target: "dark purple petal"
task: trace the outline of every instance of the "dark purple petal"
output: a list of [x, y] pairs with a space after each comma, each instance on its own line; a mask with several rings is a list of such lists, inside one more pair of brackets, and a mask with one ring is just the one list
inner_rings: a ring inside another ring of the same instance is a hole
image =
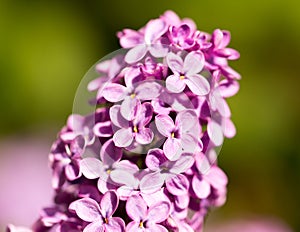
[[145, 161], [148, 168], [153, 171], [156, 171], [160, 169], [160, 165], [161, 167], [165, 162], [169, 161], [168, 160], [161, 149], [156, 148], [154, 149], [149, 150]]
[[104, 218], [108, 218], [112, 216], [116, 210], [119, 204], [119, 198], [116, 192], [114, 191], [109, 191], [105, 193], [100, 202], [100, 206], [102, 214], [102, 215]]
[[69, 209], [75, 211], [79, 218], [80, 218], [85, 221], [90, 222], [98, 221], [100, 225], [102, 223], [103, 223], [100, 211], [100, 208], [97, 202], [94, 200], [90, 198], [83, 198], [81, 199], [80, 199], [71, 203], [69, 207]]
[[120, 161], [122, 157], [122, 149], [118, 147], [116, 147], [112, 139], [111, 139], [104, 143], [101, 149], [100, 154], [101, 159], [104, 165], [112, 166], [114, 163]]
[[81, 175], [81, 173], [79, 165], [79, 161], [74, 161], [68, 165], [66, 165], [65, 170], [65, 174], [68, 180], [72, 181], [78, 179]]
[[141, 196], [137, 195], [133, 195], [127, 200], [126, 207], [126, 211], [128, 216], [134, 221], [139, 223], [140, 221], [145, 219], [147, 214], [147, 205], [146, 203]]
[[100, 122], [95, 125], [93, 129], [94, 134], [99, 137], [109, 137], [113, 135], [112, 126], [111, 122], [109, 121], [105, 121], [107, 122]]

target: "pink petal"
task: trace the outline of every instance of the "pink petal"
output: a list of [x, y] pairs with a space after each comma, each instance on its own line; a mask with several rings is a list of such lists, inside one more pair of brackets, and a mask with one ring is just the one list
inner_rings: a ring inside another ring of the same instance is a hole
[[174, 195], [177, 196], [187, 194], [189, 187], [189, 182], [188, 180], [184, 175], [180, 174], [166, 180], [166, 186], [169, 192]]
[[141, 100], [151, 100], [157, 98], [160, 94], [162, 87], [161, 85], [155, 82], [151, 81], [152, 82], [146, 81], [145, 81], [141, 83], [138, 83], [138, 85], [135, 90], [137, 97]]
[[184, 79], [180, 79], [180, 76], [178, 74], [174, 74], [167, 77], [166, 82], [166, 86], [169, 91], [173, 93], [181, 93], [184, 89], [186, 85]]
[[183, 153], [179, 158], [179, 159], [170, 163], [169, 172], [175, 174], [179, 174], [184, 172], [188, 170], [194, 163], [194, 157], [190, 154]]
[[101, 159], [104, 165], [111, 166], [115, 163], [121, 160], [122, 154], [122, 149], [118, 147], [116, 147], [112, 139], [110, 139], [104, 143], [101, 149], [100, 154]]
[[130, 172], [126, 170], [116, 169], [115, 169], [111, 171], [110, 176], [113, 181], [121, 185], [124, 185], [132, 189], [133, 188], [137, 186], [139, 182], [138, 181], [134, 176], [133, 173]]
[[80, 165], [81, 171], [86, 178], [91, 179], [95, 179], [100, 177], [100, 173], [103, 168], [103, 165], [101, 161], [95, 158], [88, 157], [90, 158], [85, 158], [80, 161]]
[[[184, 134], [181, 139], [182, 153], [197, 153], [195, 152], [200, 150], [202, 150], [201, 149], [198, 143], [197, 139], [195, 139], [195, 137], [189, 134]], [[198, 138], [200, 135], [200, 133], [198, 133]]]
[[195, 94], [201, 96], [208, 94], [210, 90], [210, 85], [206, 78], [198, 74], [193, 74], [195, 75], [188, 76], [188, 77], [184, 79], [184, 81], [191, 91]]
[[224, 139], [223, 135], [222, 128], [219, 124], [212, 120], [210, 121], [209, 121], [207, 126], [207, 130], [209, 137], [215, 146], [219, 146], [222, 145]]
[[97, 221], [101, 223], [102, 219], [100, 211], [100, 208], [97, 202], [94, 200], [90, 198], [82, 198], [71, 203], [69, 207], [69, 209], [75, 211], [78, 216], [78, 217], [87, 222], [92, 222]]
[[146, 203], [141, 196], [137, 195], [133, 195], [127, 200], [126, 207], [126, 211], [128, 216], [133, 220], [137, 222], [141, 222], [140, 221], [145, 219], [147, 214], [147, 205]]
[[219, 83], [218, 90], [219, 90], [222, 97], [226, 98], [234, 96], [239, 90], [240, 87], [238, 82], [234, 80], [228, 81], [226, 78]]
[[189, 194], [186, 194], [182, 195], [176, 195], [175, 200], [176, 206], [181, 209], [187, 209], [188, 205], [189, 205], [190, 199]]
[[123, 117], [127, 120], [130, 121], [134, 119], [136, 117], [138, 109], [139, 108], [141, 104], [140, 100], [136, 97], [132, 98], [131, 96], [127, 96], [124, 100], [121, 105], [120, 112]]
[[101, 218], [101, 221], [95, 221], [89, 224], [84, 228], [83, 232], [105, 232], [104, 226]]
[[116, 217], [112, 217], [114, 218], [109, 219], [109, 223], [104, 225], [104, 226], [106, 229], [106, 231], [119, 232], [124, 232], [125, 230], [125, 223], [122, 218]]
[[129, 29], [124, 29], [122, 32], [118, 33], [118, 37], [120, 38], [120, 43], [123, 48], [131, 48], [137, 45], [138, 44], [142, 43], [144, 39], [142, 34], [141, 32]]
[[133, 221], [129, 223], [128, 223], [126, 227], [126, 232], [145, 232], [139, 227], [139, 223], [141, 222]]
[[160, 43], [155, 43], [157, 44], [152, 44], [149, 48], [149, 50], [150, 54], [154, 57], [161, 58], [159, 57], [164, 57], [168, 54], [169, 50], [168, 46]]
[[147, 174], [141, 179], [140, 184], [140, 189], [142, 193], [153, 193], [159, 190], [164, 183], [166, 176], [159, 172], [154, 172], [152, 173]]
[[72, 163], [68, 165], [65, 168], [65, 174], [68, 180], [72, 181], [77, 179], [81, 176], [81, 172], [79, 168], [79, 164], [72, 164]]
[[205, 175], [205, 179], [215, 188], [217, 189], [224, 188], [227, 184], [228, 183], [228, 179], [226, 175], [220, 168], [216, 166], [212, 166], [208, 173]]
[[154, 134], [151, 129], [147, 128], [140, 128], [138, 132], [139, 133], [136, 133], [135, 139], [138, 143], [143, 145], [148, 144], [150, 144], [152, 141], [154, 137]]
[[219, 92], [215, 91], [214, 91], [210, 94], [209, 99], [211, 104], [212, 110], [217, 110], [219, 112], [221, 116], [225, 117], [229, 117], [231, 116], [231, 112], [229, 107], [225, 99], [221, 96]]
[[107, 84], [106, 84], [103, 90], [102, 94], [105, 99], [110, 102], [118, 102], [124, 99], [127, 89], [125, 86], [115, 83], [109, 83]]
[[141, 107], [139, 107], [136, 118], [135, 118], [134, 122], [140, 126], [146, 126], [152, 119], [153, 113], [153, 109], [152, 105], [148, 102], [146, 102], [142, 104]]
[[113, 140], [116, 146], [119, 147], [127, 147], [132, 143], [133, 139], [132, 129], [131, 128], [125, 129], [123, 128], [115, 132], [114, 137], [113, 135]]
[[183, 67], [183, 72], [188, 76], [190, 76], [198, 73], [202, 70], [204, 66], [205, 60], [204, 56], [202, 52], [190, 52], [185, 58]]
[[230, 118], [224, 118], [222, 122], [222, 125], [224, 136], [228, 138], [233, 138], [236, 134], [236, 130], [235, 126], [231, 120]]
[[190, 133], [191, 131], [191, 133], [196, 135], [199, 136], [200, 130], [199, 120], [195, 110], [186, 110], [179, 112], [176, 117], [175, 125], [179, 128], [181, 132]]
[[211, 189], [210, 185], [207, 181], [203, 180], [201, 180], [195, 175], [192, 180], [192, 186], [195, 193], [200, 199], [204, 199], [208, 197], [211, 191]]
[[170, 211], [170, 204], [167, 202], [163, 202], [165, 201], [161, 202], [160, 202], [150, 207], [148, 211], [148, 220], [151, 222], [158, 223], [162, 222], [168, 218]]
[[119, 202], [119, 198], [116, 192], [114, 191], [109, 191], [105, 193], [101, 200], [100, 205], [101, 210], [102, 214], [103, 217], [107, 218], [111, 217], [116, 210], [118, 206]]
[[179, 139], [173, 138], [167, 138], [163, 146], [163, 150], [166, 156], [169, 160], [174, 161], [178, 159], [182, 153], [182, 149], [181, 142]]
[[140, 44], [136, 46], [128, 51], [125, 57], [125, 61], [129, 64], [132, 64], [137, 62], [141, 60], [146, 54], [148, 50], [147, 46], [144, 44]]
[[144, 231], [147, 232], [168, 232], [168, 230], [163, 226], [158, 224], [154, 224], [152, 225]]
[[168, 137], [170, 136], [172, 131], [174, 130], [175, 126], [172, 118], [168, 115], [157, 115], [155, 118], [155, 123], [158, 130], [163, 136]]
[[152, 44], [155, 40], [159, 38], [165, 33], [167, 29], [167, 25], [163, 20], [159, 19], [153, 19], [155, 20], [150, 20], [147, 24], [145, 28], [145, 36], [144, 36], [146, 44], [148, 45]]
[[179, 74], [183, 72], [183, 63], [184, 65], [182, 58], [179, 56], [173, 53], [169, 53], [166, 58], [167, 63], [169, 67], [175, 75], [175, 73], [178, 74]]

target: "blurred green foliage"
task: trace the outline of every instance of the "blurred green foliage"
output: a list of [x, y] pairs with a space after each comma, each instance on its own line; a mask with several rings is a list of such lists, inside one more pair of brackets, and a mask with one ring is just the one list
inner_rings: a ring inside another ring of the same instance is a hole
[[238, 130], [236, 138], [225, 142], [220, 155], [220, 163], [230, 177], [228, 201], [225, 207], [213, 213], [214, 217], [226, 218], [251, 213], [278, 216], [293, 226], [295, 230], [300, 231], [299, 217], [300, 195], [300, 158], [298, 134], [300, 113], [299, 98], [300, 71], [299, 67], [300, 47], [300, 1], [294, 0], [238, 1], [234, 0], [220, 1], [205, 1], [197, 0], [181, 1], [177, 0], [169, 1], [141, 1], [137, 0], [127, 1], [44, 1], [0, 0], [0, 136], [5, 136], [10, 133], [16, 133], [43, 125], [53, 126], [57, 128], [63, 125], [67, 117], [71, 113], [74, 94], [79, 83], [84, 74], [95, 62], [106, 54], [118, 48], [116, 32], [126, 27], [138, 29], [150, 19], [158, 16], [168, 9], [174, 10], [182, 17], [189, 17], [195, 20], [200, 30], [211, 32], [216, 28], [231, 30], [232, 36], [231, 46], [241, 51], [241, 60], [231, 63], [243, 76], [240, 93], [230, 100], [233, 118]]

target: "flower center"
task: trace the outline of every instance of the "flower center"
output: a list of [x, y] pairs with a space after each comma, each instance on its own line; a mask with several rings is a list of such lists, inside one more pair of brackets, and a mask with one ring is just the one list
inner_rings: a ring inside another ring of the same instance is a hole
[[143, 221], [140, 221], [139, 226], [141, 228], [143, 228]]
[[185, 78], [185, 76], [184, 75], [180, 75], [180, 80], [186, 79]]
[[107, 225], [109, 222], [108, 218], [105, 218], [104, 220]]
[[112, 170], [111, 169], [107, 169], [106, 172], [108, 174], [110, 174]]
[[134, 125], [133, 130], [134, 133], [138, 133], [138, 129], [136, 125], [135, 127]]
[[133, 92], [130, 96], [132, 99], [136, 97], [136, 94], [134, 93]]
[[175, 132], [172, 132], [171, 134], [171, 138], [175, 138]]
[[72, 154], [72, 153], [68, 145], [65, 145], [65, 149], [68, 156], [71, 156]]

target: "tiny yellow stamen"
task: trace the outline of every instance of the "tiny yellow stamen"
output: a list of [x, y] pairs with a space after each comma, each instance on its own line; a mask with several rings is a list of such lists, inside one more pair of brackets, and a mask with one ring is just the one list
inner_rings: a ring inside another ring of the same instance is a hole
[[172, 139], [173, 138], [175, 137], [175, 133], [173, 131], [171, 134]]
[[138, 131], [138, 130], [137, 126], [135, 126], [134, 125], [133, 130], [136, 134]]
[[68, 145], [65, 145], [65, 149], [68, 156], [71, 156], [72, 154], [70, 149]]
[[111, 170], [109, 169], [105, 171], [108, 173], [106, 174], [110, 174], [111, 172]]
[[180, 76], [180, 80], [182, 80], [186, 78], [184, 77], [186, 76], [182, 75]]
[[107, 225], [109, 222], [108, 218], [104, 218], [106, 219], [104, 220]]
[[130, 96], [132, 99], [136, 97], [136, 94], [134, 93], [133, 92]]
[[142, 220], [139, 224], [139, 227], [142, 228], [143, 228], [143, 224]]

